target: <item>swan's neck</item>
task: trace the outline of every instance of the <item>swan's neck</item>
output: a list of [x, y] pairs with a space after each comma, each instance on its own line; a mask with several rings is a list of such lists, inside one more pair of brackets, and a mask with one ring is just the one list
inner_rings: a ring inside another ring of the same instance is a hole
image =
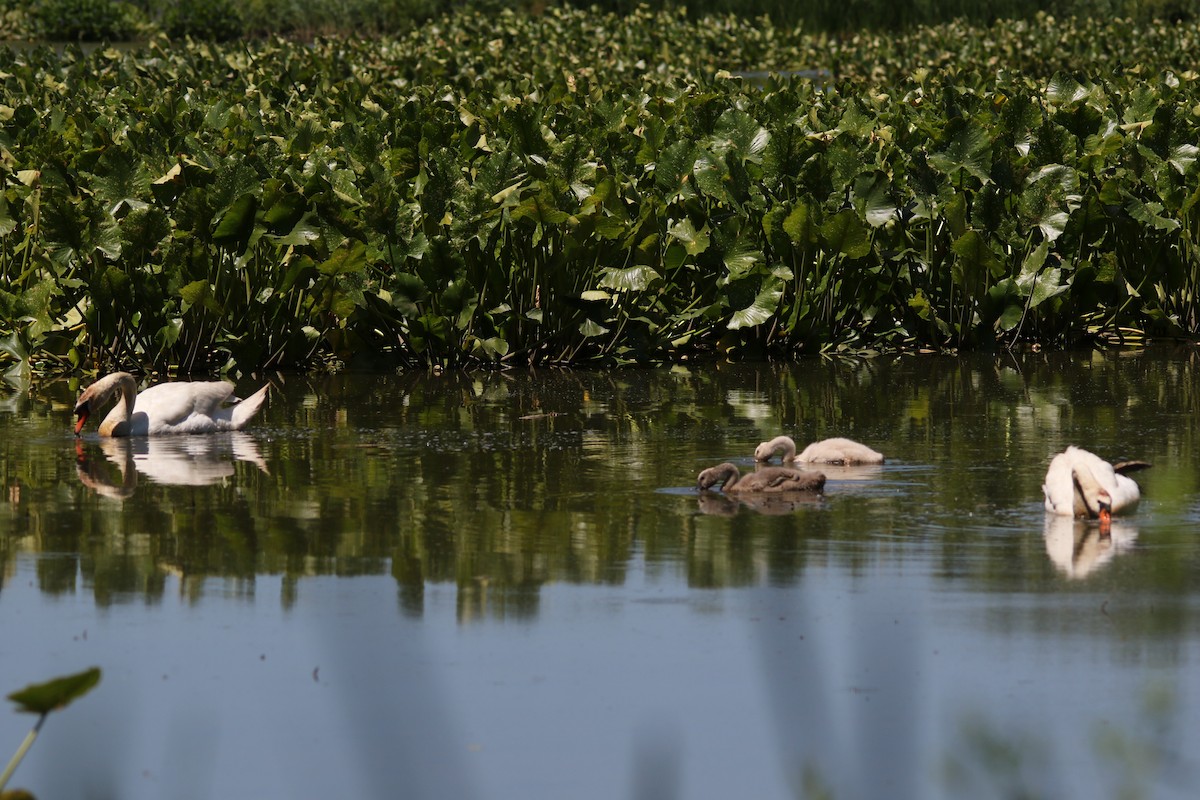
[[1102, 506], [1112, 507], [1112, 499], [1108, 491], [1101, 485], [1092, 472], [1086, 465], [1075, 466], [1072, 473], [1078, 495], [1081, 499], [1089, 517], [1095, 517], [1099, 515]]
[[726, 478], [722, 485], [722, 491], [727, 491], [736, 485], [739, 481], [741, 477], [740, 472], [735, 468], [726, 469]]
[[772, 441], [773, 448], [771, 452], [779, 452], [781, 455], [781, 461], [786, 462], [791, 462], [795, 460], [797, 451], [794, 440], [786, 436], [781, 436]]
[[117, 436], [128, 435], [132, 415], [136, 400], [136, 385], [131, 376], [122, 376], [110, 391], [117, 393], [118, 398], [116, 404], [106, 416], [99, 429], [100, 434], [106, 436]]

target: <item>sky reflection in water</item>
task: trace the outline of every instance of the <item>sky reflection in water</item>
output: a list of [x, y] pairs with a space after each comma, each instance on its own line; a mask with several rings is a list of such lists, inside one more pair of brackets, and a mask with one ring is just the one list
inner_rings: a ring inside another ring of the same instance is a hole
[[[0, 499], [0, 620], [4, 691], [97, 663], [105, 676], [94, 693], [52, 719], [14, 781], [42, 796], [771, 797], [1118, 797], [1189, 797], [1200, 780], [1197, 691], [1199, 462], [1193, 357], [1176, 351], [1125, 356], [1041, 356], [1015, 360], [921, 358], [595, 373], [281, 379], [260, 424], [238, 438], [120, 444], [70, 438], [70, 386], [48, 385], [0, 404], [5, 496]], [[825, 496], [763, 504], [696, 495], [697, 472], [727, 459], [751, 469], [754, 445], [782, 431], [801, 441], [846, 434], [885, 452], [889, 463], [869, 473], [830, 469]], [[1073, 442], [1109, 458], [1144, 457], [1156, 466], [1137, 475], [1147, 499], [1102, 542], [1088, 525], [1045, 518], [1038, 488], [1050, 454]], [[31, 719], [0, 714], [0, 742], [18, 743]]]

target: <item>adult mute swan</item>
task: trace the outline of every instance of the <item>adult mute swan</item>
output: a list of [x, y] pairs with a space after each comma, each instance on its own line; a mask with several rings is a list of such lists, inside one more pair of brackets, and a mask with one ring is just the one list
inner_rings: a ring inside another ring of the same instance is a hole
[[757, 462], [767, 462], [778, 452], [782, 452], [782, 462], [786, 464], [796, 461], [811, 463], [838, 464], [842, 465], [883, 464], [885, 456], [867, 446], [849, 439], [839, 437], [822, 440], [809, 445], [797, 456], [795, 442], [788, 436], [780, 436], [758, 445], [753, 456]]
[[134, 377], [125, 371], [107, 375], [89, 386], [82, 392], [75, 406], [76, 416], [75, 435], [79, 436], [89, 417], [116, 397], [116, 405], [99, 425], [100, 436], [135, 436], [169, 434], [189, 434], [239, 430], [254, 416], [266, 398], [268, 386], [264, 386], [249, 397], [240, 401], [233, 395], [234, 385], [226, 381], [203, 382], [173, 382], [154, 385], [138, 393]]
[[699, 491], [707, 490], [719, 484], [722, 491], [728, 493], [759, 492], [820, 492], [823, 488], [826, 480], [825, 475], [819, 472], [798, 470], [784, 467], [765, 467], [742, 477], [736, 465], [730, 462], [726, 462], [707, 469], [699, 474], [697, 484]]
[[1065, 451], [1054, 456], [1050, 463], [1043, 485], [1046, 510], [1057, 515], [1096, 518], [1104, 525], [1109, 523], [1112, 515], [1135, 507], [1140, 499], [1140, 491], [1137, 483], [1125, 473], [1149, 467], [1148, 462], [1132, 461], [1111, 464], [1091, 452], [1069, 445]]

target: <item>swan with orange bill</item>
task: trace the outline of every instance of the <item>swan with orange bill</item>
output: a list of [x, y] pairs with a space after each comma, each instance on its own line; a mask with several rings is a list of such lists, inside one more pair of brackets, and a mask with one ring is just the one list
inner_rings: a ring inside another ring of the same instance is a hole
[[1110, 525], [1112, 516], [1134, 509], [1140, 501], [1140, 487], [1128, 474], [1151, 466], [1145, 461], [1128, 461], [1111, 463], [1088, 451], [1074, 446], [1070, 446], [1051, 460], [1043, 484], [1046, 510], [1057, 515], [1096, 519], [1100, 521], [1102, 535]]
[[259, 410], [266, 398], [269, 385], [265, 385], [242, 401], [234, 396], [234, 384], [224, 381], [198, 382], [171, 382], [154, 385], [138, 393], [135, 378], [127, 372], [116, 372], [105, 376], [86, 388], [79, 397], [74, 410], [78, 418], [74, 429], [76, 437], [80, 435], [88, 419], [115, 399], [116, 403], [99, 425], [99, 434], [103, 437], [214, 433], [241, 430]]

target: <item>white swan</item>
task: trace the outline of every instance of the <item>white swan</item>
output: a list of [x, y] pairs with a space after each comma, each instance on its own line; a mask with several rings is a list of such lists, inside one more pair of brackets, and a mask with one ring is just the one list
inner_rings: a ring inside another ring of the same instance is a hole
[[736, 465], [730, 462], [726, 462], [702, 471], [698, 477], [697, 487], [702, 491], [710, 489], [718, 484], [724, 493], [764, 492], [819, 492], [823, 489], [826, 479], [823, 473], [780, 467], [765, 467], [742, 477]]
[[1108, 524], [1112, 515], [1135, 507], [1141, 498], [1138, 484], [1124, 473], [1151, 466], [1145, 462], [1135, 461], [1112, 464], [1090, 452], [1070, 445], [1051, 460], [1043, 485], [1046, 510], [1057, 515], [1078, 517], [1099, 518], [1102, 524]]
[[234, 385], [226, 381], [203, 382], [172, 382], [152, 386], [138, 393], [134, 377], [125, 371], [107, 375], [89, 386], [82, 392], [75, 406], [75, 414], [79, 417], [74, 429], [76, 436], [80, 434], [88, 418], [116, 396], [118, 402], [99, 425], [100, 436], [129, 436], [207, 433], [238, 430], [245, 426], [264, 403], [268, 389], [267, 384], [243, 401], [233, 396]]
[[849, 439], [839, 437], [822, 440], [809, 445], [797, 456], [795, 442], [788, 436], [778, 436], [771, 440], [760, 444], [756, 449], [754, 455], [756, 461], [767, 462], [778, 452], [782, 452], [782, 463], [797, 462], [851, 465], [884, 463], [884, 456], [867, 446]]

